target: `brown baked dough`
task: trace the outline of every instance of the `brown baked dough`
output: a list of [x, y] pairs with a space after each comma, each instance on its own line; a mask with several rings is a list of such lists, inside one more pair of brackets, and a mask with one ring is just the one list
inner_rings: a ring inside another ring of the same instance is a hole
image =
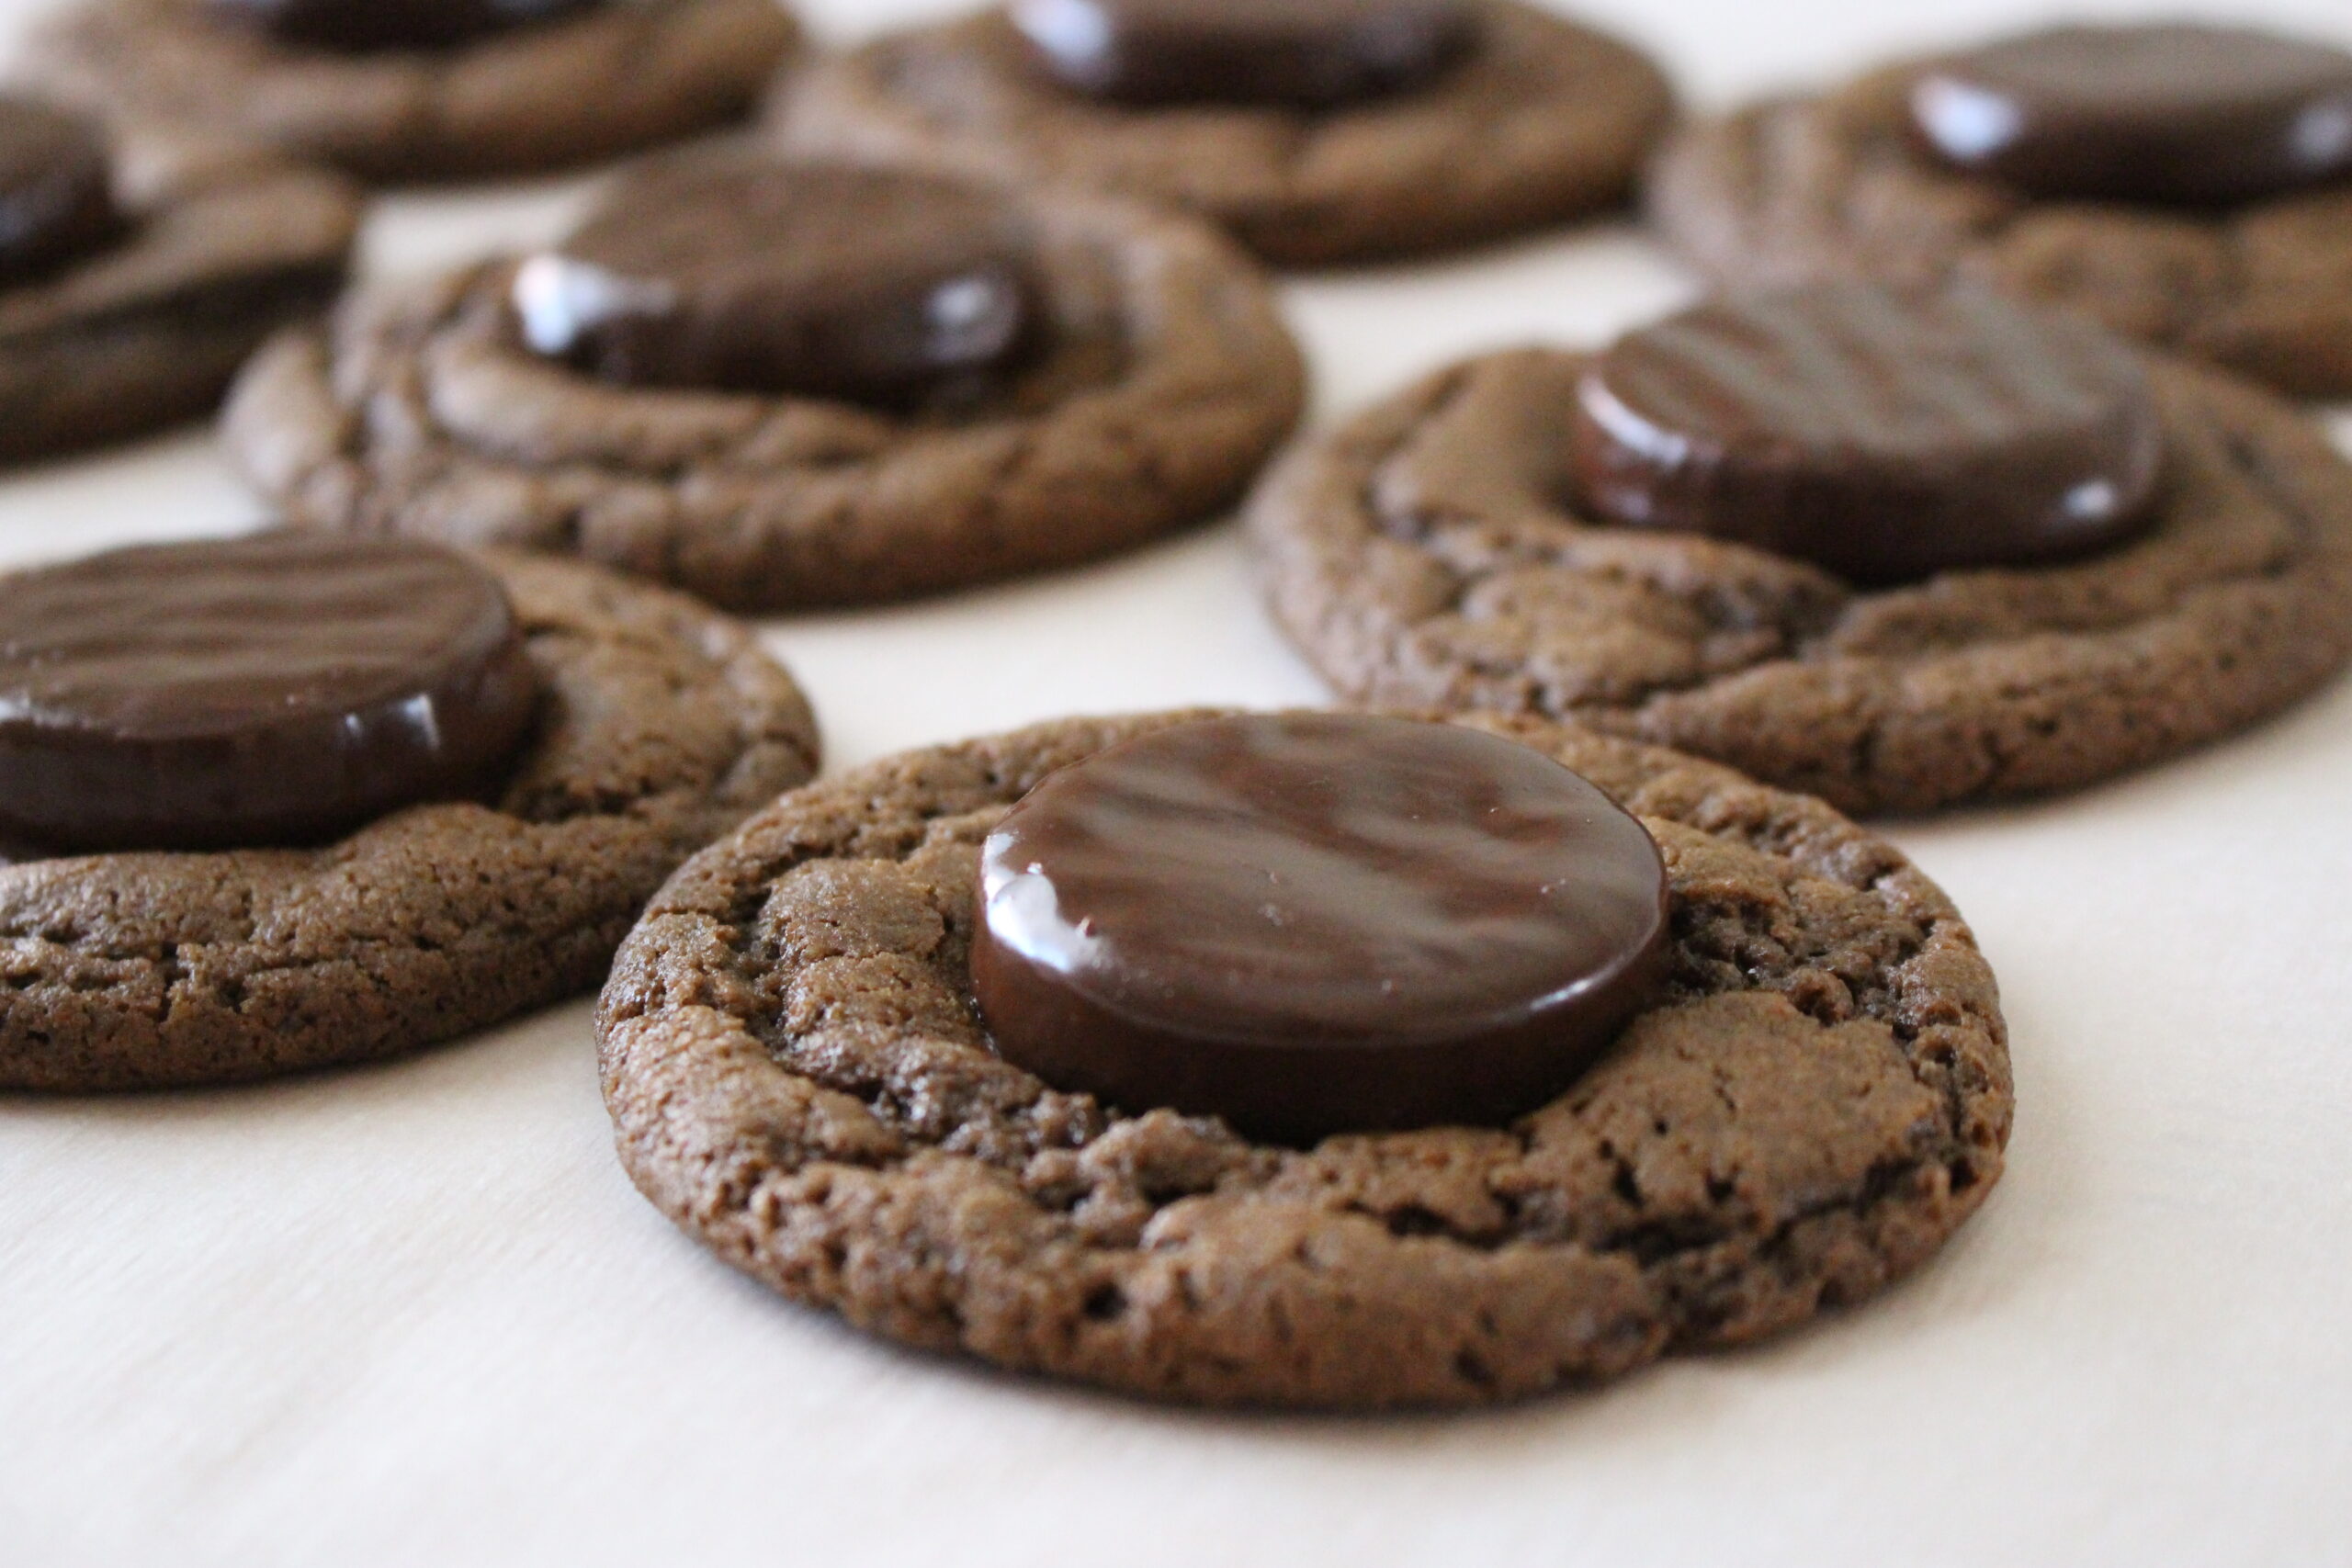
[[2152, 365], [2169, 442], [2159, 521], [2142, 540], [2074, 565], [1942, 574], [1917, 585], [1866, 592], [1796, 560], [1704, 537], [1599, 525], [1571, 509], [1565, 444], [1580, 355], [1536, 349], [1484, 357], [1437, 374], [1295, 454], [1252, 502], [1252, 532], [1278, 622], [1338, 689], [1353, 699], [1549, 715], [1713, 758], [1779, 786], [1821, 795], [1848, 812], [1920, 811], [1962, 801], [2074, 788], [2165, 758], [2250, 724], [2314, 690], [2352, 658], [2352, 469], [2289, 404], [2233, 378], [2170, 362]]
[[1716, 279], [1747, 288], [1830, 276], [1871, 275], [1915, 284], [1962, 276], [2086, 313], [2122, 334], [2236, 370], [2290, 393], [2318, 397], [2352, 396], [2352, 186], [2339, 185], [2207, 213], [2166, 208], [2036, 200], [1935, 163], [1907, 134], [1905, 94], [1916, 66], [1894, 66], [1819, 99], [1772, 102], [1690, 128], [1660, 156], [1647, 196], [1653, 220], [1671, 243]]
[[420, 286], [365, 292], [347, 302], [331, 332], [289, 334], [259, 355], [231, 400], [229, 447], [248, 478], [300, 525], [567, 552], [684, 586], [723, 606], [766, 611], [887, 600], [1083, 561], [1204, 519], [1238, 499], [1299, 415], [1305, 371], [1262, 275], [1222, 237], [1193, 221], [1083, 195], [1014, 194], [1037, 236], [1050, 349], [999, 398], [967, 413], [900, 419], [832, 401], [616, 387], [535, 356], [520, 342], [507, 301], [514, 265], [503, 262]]
[[1319, 265], [1443, 250], [1587, 215], [1623, 200], [1641, 164], [1672, 119], [1672, 93], [1658, 67], [1618, 40], [1512, 0], [1481, 0], [1481, 37], [1471, 56], [1427, 87], [1330, 112], [1238, 106], [1143, 110], [1093, 102], [1046, 79], [1001, 11], [891, 36], [788, 78], [773, 112], [783, 143], [797, 151], [941, 165], [1025, 182], [1062, 181], [1184, 208], [1221, 223], [1256, 253], [1283, 265]]
[[453, 1038], [595, 986], [643, 902], [682, 859], [815, 771], [814, 720], [798, 689], [743, 628], [682, 597], [573, 564], [486, 556], [507, 586], [547, 689], [539, 728], [493, 805], [433, 804], [394, 815], [322, 850], [137, 854], [27, 861], [0, 867], [0, 1089], [80, 1091], [232, 1082], [392, 1055]]
[[240, 366], [271, 333], [323, 310], [341, 287], [363, 210], [358, 192], [334, 175], [296, 167], [250, 149], [118, 122], [114, 129], [116, 199], [130, 225], [124, 237], [49, 276], [0, 292], [0, 463], [35, 460], [148, 433], [202, 417], [215, 407]]
[[777, 64], [799, 45], [799, 27], [775, 0], [623, 0], [575, 17], [530, 26], [446, 51], [407, 51], [353, 55], [289, 48], [258, 32], [206, 17], [203, 0], [81, 0], [32, 36], [30, 69], [47, 91], [187, 128], [258, 141], [379, 181], [412, 181], [518, 175], [591, 164], [719, 125], [750, 110]]
[[1666, 1352], [1746, 1343], [1869, 1295], [1927, 1260], [1999, 1177], [2011, 1115], [2010, 1069], [1994, 981], [1959, 915], [1903, 856], [1822, 806], [1677, 755], [1534, 720], [1466, 719], [1555, 755], [1615, 795], [1658, 835], [1673, 880], [1675, 962], [1668, 992], [1569, 1093], [1510, 1126], [1334, 1138], [1309, 1151], [1249, 1144], [1218, 1121], [1119, 1112], [1056, 1090], [993, 1055], [967, 985], [979, 842], [1046, 773], [1175, 716], [1061, 725], [891, 759], [788, 796], [681, 870], [625, 947], [599, 1010], [604, 1082], [624, 1165], [650, 1201], [727, 1262], [787, 1294], [904, 1343], [1175, 1401], [1343, 1408], [1479, 1404], [1620, 1375]]

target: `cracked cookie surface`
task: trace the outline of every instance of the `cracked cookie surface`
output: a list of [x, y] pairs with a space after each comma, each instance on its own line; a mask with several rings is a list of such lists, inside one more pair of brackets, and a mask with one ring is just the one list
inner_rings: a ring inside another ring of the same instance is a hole
[[691, 134], [743, 115], [800, 37], [797, 23], [772, 0], [625, 0], [571, 19], [528, 27], [452, 50], [347, 54], [292, 48], [205, 15], [207, 0], [84, 0], [33, 34], [29, 59], [45, 89], [194, 130], [269, 145], [373, 179], [394, 181], [487, 177], [577, 166]]
[[1962, 277], [2088, 315], [2124, 335], [2238, 371], [2299, 396], [2352, 397], [2352, 185], [2340, 184], [2211, 212], [2121, 204], [2031, 200], [1996, 183], [1941, 167], [1917, 147], [1906, 130], [1905, 94], [1917, 66], [1894, 66], [1821, 98], [1770, 102], [1686, 129], [1660, 156], [1646, 194], [1652, 220], [1676, 247], [1722, 283], [1745, 287], [1773, 286], [1828, 276], [1869, 275], [1914, 285]]
[[1619, 41], [1523, 5], [1489, 0], [1479, 7], [1483, 35], [1470, 57], [1422, 89], [1330, 112], [1201, 105], [1146, 113], [1095, 102], [1051, 85], [1001, 11], [901, 34], [808, 69], [785, 84], [775, 115], [784, 144], [796, 150], [945, 166], [1023, 182], [1065, 182], [1190, 209], [1220, 223], [1258, 254], [1280, 264], [1318, 265], [1446, 249], [1586, 215], [1623, 200], [1640, 164], [1672, 118], [1672, 93], [1658, 68]]
[[1721, 541], [1599, 525], [1573, 510], [1565, 442], [1581, 355], [1529, 349], [1486, 357], [1441, 372], [1292, 456], [1251, 503], [1251, 528], [1277, 621], [1343, 694], [1363, 701], [1546, 715], [1701, 754], [1854, 812], [1921, 811], [1959, 802], [2075, 788], [2164, 759], [2253, 723], [2316, 689], [2352, 658], [2352, 468], [2290, 405], [2231, 378], [2168, 362], [2152, 365], [2169, 442], [2159, 522], [2142, 540], [2075, 564], [2039, 569], [1944, 573], [1910, 587], [1864, 592], [1801, 562]]
[[323, 849], [23, 859], [0, 866], [0, 1089], [80, 1091], [232, 1082], [392, 1055], [460, 1035], [595, 986], [644, 901], [681, 861], [815, 770], [815, 722], [799, 691], [743, 628], [684, 598], [572, 564], [492, 556], [483, 559], [506, 585], [545, 688], [537, 730], [491, 804], [433, 804], [397, 813]]
[[1237, 498], [1299, 415], [1306, 373], [1263, 276], [1227, 241], [1200, 224], [1087, 196], [1012, 195], [1036, 247], [1049, 344], [1034, 364], [977, 408], [904, 419], [829, 400], [615, 387], [534, 355], [521, 342], [507, 302], [514, 263], [501, 262], [425, 284], [368, 291], [348, 300], [329, 331], [291, 333], [265, 350], [239, 382], [226, 420], [232, 457], [294, 524], [571, 554], [681, 586], [732, 609], [774, 610], [882, 601], [1072, 564], [1132, 547], [1210, 515]]
[[625, 947], [600, 1006], [603, 1076], [624, 1165], [654, 1204], [727, 1262], [784, 1292], [905, 1344], [1181, 1402], [1342, 1408], [1481, 1404], [1619, 1376], [1667, 1352], [1747, 1343], [1874, 1292], [1928, 1258], [1997, 1180], [2011, 1118], [2010, 1067], [1994, 981], [1960, 915], [1903, 856], [1822, 806], [1685, 757], [1533, 719], [1464, 719], [1555, 756], [1616, 796], [1657, 835], [1672, 878], [1674, 966], [1663, 997], [1568, 1093], [1509, 1126], [1333, 1138], [1310, 1150], [1250, 1144], [1215, 1120], [1124, 1112], [1055, 1089], [994, 1055], [967, 987], [976, 866], [984, 836], [1046, 773], [1178, 716], [1062, 724], [892, 759], [789, 795], [681, 869]]
[[363, 211], [358, 193], [340, 179], [240, 147], [118, 123], [115, 130], [114, 192], [128, 222], [122, 238], [35, 281], [0, 290], [0, 462], [31, 461], [148, 433], [203, 416], [216, 405], [241, 365], [271, 333], [322, 311], [340, 288]]

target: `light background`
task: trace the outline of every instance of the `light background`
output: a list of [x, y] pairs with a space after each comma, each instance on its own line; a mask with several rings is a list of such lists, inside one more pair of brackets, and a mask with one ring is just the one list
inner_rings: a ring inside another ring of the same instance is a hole
[[[638, 1199], [613, 1161], [583, 1003], [401, 1065], [233, 1093], [0, 1105], [0, 1562], [229, 1564], [1114, 1563], [2331, 1563], [2352, 1562], [2352, 685], [2343, 685], [2255, 736], [2075, 799], [1892, 827], [1970, 914], [2006, 987], [2021, 1108], [2007, 1180], [1940, 1261], [1883, 1299], [1758, 1351], [1674, 1362], [1608, 1392], [1465, 1417], [1346, 1421], [1172, 1414], [901, 1354], [775, 1300], [710, 1261]], [[777, 623], [772, 636], [820, 707], [833, 765], [1037, 718], [1195, 702], [1283, 705], [1320, 692], [1264, 623], [1228, 526], [1098, 569], [917, 607]], [[1291, 285], [1328, 420], [1459, 354], [1535, 336], [1587, 344], [1676, 304], [1690, 285], [1629, 231], [1604, 229], [1444, 264]], [[1589, 0], [1584, 8], [1665, 53], [1702, 104], [1827, 76], [1888, 53], [2052, 17], [2045, 0]], [[200, 434], [0, 479], [0, 559], [246, 526], [258, 518]], [[372, 270], [406, 273], [557, 232], [579, 191], [556, 186], [389, 202], [368, 234]], [[2170, 6], [2352, 39], [2344, 0]], [[811, 8], [836, 39], [953, 7], [908, 0], [838, 0]], [[10, 33], [38, 4], [0, 0]]]

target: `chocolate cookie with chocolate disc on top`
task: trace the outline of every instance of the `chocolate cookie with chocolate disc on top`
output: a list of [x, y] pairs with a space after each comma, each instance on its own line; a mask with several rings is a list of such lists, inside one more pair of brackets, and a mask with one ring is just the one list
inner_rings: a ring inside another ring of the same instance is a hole
[[1545, 715], [1691, 751], [1857, 812], [1918, 811], [1967, 800], [2075, 788], [2184, 751], [2287, 706], [2352, 659], [2352, 468], [2290, 404], [2233, 377], [2143, 354], [2087, 322], [1970, 290], [1919, 295], [1845, 281], [1703, 305], [1592, 355], [1539, 348], [1489, 355], [1442, 371], [1295, 453], [1252, 502], [1252, 531], [1278, 621], [1340, 691], [1358, 700]]
[[1128, 547], [1211, 515], [1238, 498], [1298, 416], [1305, 373], [1263, 277], [1227, 240], [1194, 221], [1078, 192], [1021, 191], [943, 175], [699, 154], [657, 165], [618, 185], [598, 213], [558, 248], [352, 299], [327, 332], [292, 334], [258, 356], [232, 402], [228, 442], [243, 470], [299, 525], [572, 553], [683, 586], [728, 607], [771, 610], [878, 601], [1065, 565]]
[[209, 412], [245, 358], [275, 331], [321, 311], [341, 286], [361, 213], [357, 193], [336, 177], [294, 167], [267, 153], [105, 121], [18, 88], [0, 88], [0, 464], [33, 461], [160, 430]]
[[2124, 334], [2237, 370], [2294, 394], [2352, 396], [2352, 50], [2241, 28], [2184, 24], [2075, 25], [1999, 40], [1979, 49], [1891, 66], [1819, 97], [1770, 102], [1690, 128], [1662, 156], [1648, 195], [1653, 217], [1670, 241], [1722, 282], [1751, 286], [1857, 274], [1914, 284], [1964, 277], [2087, 314]]
[[58, 93], [189, 129], [260, 142], [378, 181], [477, 178], [576, 167], [707, 130], [741, 117], [752, 106], [775, 68], [799, 46], [799, 27], [777, 0], [77, 0], [32, 38], [33, 70]]
[[624, 1165], [649, 1200], [725, 1261], [783, 1292], [904, 1344], [1177, 1402], [1339, 1408], [1478, 1404], [1620, 1376], [1664, 1354], [1747, 1343], [1866, 1297], [1928, 1260], [1999, 1179], [2013, 1100], [1995, 981], [1951, 902], [1897, 852], [1824, 806], [1687, 757], [1536, 718], [1193, 714], [1060, 724], [896, 757], [789, 795], [681, 869], [623, 949], [599, 1008], [603, 1078]]
[[0, 1089], [75, 1092], [232, 1082], [392, 1055], [451, 1039], [594, 986], [643, 901], [685, 856], [815, 771], [817, 739], [806, 701], [743, 628], [680, 596], [574, 564], [457, 552], [416, 542], [277, 532], [241, 539], [128, 548], [0, 579]]
[[1449, 249], [1587, 216], [1620, 202], [1673, 114], [1670, 88], [1656, 65], [1617, 40], [1517, 0], [1014, 0], [982, 14], [886, 38], [839, 59], [815, 62], [786, 81], [774, 110], [780, 138], [793, 151], [946, 167], [1027, 183], [1072, 183], [1186, 209], [1223, 225], [1259, 254], [1282, 265], [1322, 265]]

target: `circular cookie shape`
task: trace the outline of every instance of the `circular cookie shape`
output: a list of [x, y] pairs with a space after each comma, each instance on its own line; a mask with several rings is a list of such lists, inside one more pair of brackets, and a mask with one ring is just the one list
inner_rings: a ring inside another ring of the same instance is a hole
[[0, 831], [65, 852], [304, 844], [341, 836], [411, 804], [469, 796], [495, 785], [536, 725], [538, 686], [514, 610], [498, 578], [463, 556], [417, 543], [275, 532], [244, 538], [132, 547], [0, 579]]
[[[1772, 101], [1685, 129], [1659, 157], [1645, 196], [1652, 220], [1670, 243], [1719, 282], [1748, 288], [1860, 274], [1918, 286], [1963, 277], [2087, 315], [2124, 335], [2237, 371], [2299, 396], [2352, 395], [2352, 177], [2220, 204], [2094, 197], [2100, 139], [2084, 134], [2079, 118], [2065, 135], [2016, 143], [2029, 160], [2036, 149], [2062, 148], [2028, 181], [2071, 180], [2086, 194], [2042, 197], [1939, 153], [1921, 122], [1923, 87], [1930, 122], [1955, 113], [1937, 107], [1933, 84], [1954, 79], [1990, 51], [1898, 63], [1817, 98]], [[2334, 128], [2324, 118], [2305, 138], [2352, 141], [2352, 118]], [[2122, 157], [2142, 180], [2158, 165], [2142, 143]], [[2248, 190], [2245, 160], [2223, 160], [2223, 174]], [[2177, 129], [2197, 118], [2177, 105], [2163, 122]], [[2167, 189], [2215, 176], [2187, 168]], [[2046, 34], [2014, 47], [2052, 44]]]
[[[293, 333], [259, 355], [232, 397], [226, 427], [232, 457], [296, 525], [570, 553], [678, 584], [726, 607], [768, 611], [883, 601], [1068, 565], [1133, 547], [1211, 515], [1236, 499], [1298, 418], [1305, 372], [1263, 276], [1223, 237], [1193, 221], [1080, 193], [991, 191], [1035, 276], [1036, 347], [978, 397], [909, 413], [812, 398], [616, 386], [531, 352], [513, 304], [518, 262], [498, 262], [419, 286], [363, 291], [345, 302], [329, 331]], [[696, 160], [645, 175], [657, 188], [695, 175]]]
[[79, 1092], [233, 1082], [391, 1056], [454, 1038], [595, 986], [644, 901], [684, 858], [813, 773], [818, 742], [806, 700], [744, 628], [684, 598], [575, 564], [484, 554], [510, 598], [542, 691], [536, 729], [488, 802], [426, 805], [388, 816], [326, 847], [44, 858], [19, 845], [0, 875], [0, 1089]]
[[351, 48], [288, 40], [248, 19], [225, 16], [220, 0], [80, 0], [29, 40], [31, 68], [49, 90], [184, 129], [257, 142], [375, 181], [431, 181], [509, 175], [589, 164], [723, 124], [750, 109], [775, 67], [799, 45], [799, 28], [775, 0], [617, 0], [560, 11], [438, 48]]
[[[29, 168], [6, 177], [10, 191], [30, 191], [53, 217], [27, 267], [0, 269], [0, 464], [34, 461], [153, 432], [201, 416], [215, 407], [241, 364], [273, 333], [321, 311], [341, 288], [362, 212], [358, 194], [341, 179], [245, 149], [119, 122], [102, 128], [23, 99], [5, 103], [41, 121], [74, 126], [59, 147], [72, 167], [62, 184], [44, 184]], [[88, 139], [105, 141], [103, 170], [89, 167]]]
[[2149, 362], [2165, 438], [2165, 471], [2150, 530], [2132, 542], [2070, 565], [1939, 573], [1910, 585], [1869, 590], [1800, 561], [1727, 541], [1608, 525], [1575, 502], [1566, 429], [1590, 356], [1536, 348], [1484, 357], [1442, 371], [1298, 451], [1269, 479], [1251, 506], [1251, 530], [1278, 622], [1340, 691], [1362, 701], [1546, 715], [1712, 757], [1779, 786], [1819, 795], [1849, 812], [1920, 811], [1972, 800], [2075, 788], [2175, 755], [2256, 721], [2317, 688], [2352, 658], [2352, 469], [2290, 405], [2233, 378], [2165, 360]]
[[793, 151], [951, 167], [1017, 181], [1072, 184], [1189, 209], [1222, 225], [1258, 254], [1283, 265], [1312, 266], [1441, 251], [1580, 217], [1620, 201], [1673, 113], [1670, 90], [1657, 66], [1618, 41], [1513, 0], [1475, 0], [1472, 36], [1454, 61], [1425, 84], [1329, 108], [1206, 103], [1141, 108], [1088, 96], [1056, 80], [1010, 16], [1000, 10], [885, 39], [787, 78], [774, 112], [781, 140]]
[[1683, 757], [1544, 722], [1489, 716], [1463, 722], [1532, 747], [1599, 784], [1656, 835], [1668, 870], [1674, 910], [1671, 972], [1660, 998], [1566, 1093], [1510, 1124], [1336, 1137], [1308, 1150], [1252, 1144], [1220, 1122], [1151, 1109], [1130, 1114], [1055, 1089], [995, 1055], [967, 985], [980, 846], [1019, 800], [1057, 770], [1187, 716], [1060, 725], [896, 758], [788, 796], [681, 870], [625, 947], [600, 1008], [603, 1079], [624, 1164], [649, 1200], [727, 1262], [778, 1290], [904, 1344], [1178, 1402], [1339, 1408], [1476, 1404], [1621, 1376], [1665, 1353], [1747, 1343], [1869, 1295], [1926, 1261], [1998, 1179], [2012, 1109], [2007, 1043], [1992, 976], [1949, 900], [1895, 851], [1826, 808]]
[[983, 844], [972, 987], [1000, 1055], [1056, 1085], [1124, 1106], [1220, 1115], [1250, 1135], [1306, 1143], [1336, 1132], [1501, 1122], [1552, 1097], [1603, 1051], [1657, 989], [1668, 940], [1665, 872], [1649, 834], [1587, 780], [1529, 748], [1454, 726], [1353, 714], [1238, 715], [1149, 732], [1059, 772], [1021, 802]]

